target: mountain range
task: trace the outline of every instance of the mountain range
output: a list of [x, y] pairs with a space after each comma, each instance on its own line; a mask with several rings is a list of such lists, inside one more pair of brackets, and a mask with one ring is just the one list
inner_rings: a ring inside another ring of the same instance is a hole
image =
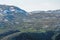
[[[25, 10], [23, 10], [15, 6], [9, 6], [9, 5], [0, 5], [0, 39], [3, 38], [2, 40], [4, 40], [7, 37], [8, 40], [8, 37], [10, 37], [17, 34], [17, 35], [20, 35], [20, 31], [21, 33], [27, 32], [27, 36], [29, 39], [30, 37], [35, 40], [34, 35], [33, 34], [35, 34], [36, 33], [36, 36], [35, 37], [37, 37], [37, 39], [36, 40], [39, 39], [40, 40], [38, 37], [39, 37], [39, 35], [41, 36], [40, 33], [44, 34], [46, 36], [48, 35], [50, 37], [49, 33], [50, 34], [49, 31], [52, 31], [53, 33], [60, 33], [60, 10], [48, 10], [48, 11], [32, 11], [32, 12], [26, 12]], [[21, 40], [22, 40], [22, 38], [25, 38], [23, 36], [25, 36], [26, 37], [26, 34], [21, 35], [22, 37]], [[31, 34], [29, 35], [29, 32], [31, 32]], [[42, 39], [45, 40], [43, 39], [43, 35], [42, 35]], [[18, 36], [18, 38], [21, 38]], [[47, 34], [46, 32], [48, 32]], [[15, 34], [15, 33], [17, 33]], [[34, 33], [32, 34], [32, 33]], [[38, 36], [37, 35], [38, 34]], [[30, 36], [30, 35], [32, 35]], [[5, 37], [5, 36], [7, 36]], [[30, 40], [32, 40], [30, 39]], [[45, 33], [46, 33], [46, 34]], [[12, 34], [12, 35], [11, 35]], [[53, 35], [53, 34], [52, 34]], [[59, 34], [60, 35], [60, 34]], [[11, 35], [11, 36], [10, 35]], [[56, 36], [56, 35], [55, 35]], [[29, 36], [29, 37], [28, 37]], [[3, 37], [4, 37], [4, 38]], [[46, 39], [47, 39], [47, 38]], [[50, 39], [49, 40], [50, 40]]]
[[26, 30], [30, 30], [31, 32], [31, 28], [33, 30], [39, 30], [40, 32], [41, 29], [50, 30], [54, 30], [54, 32], [56, 28], [56, 31], [59, 30], [60, 26], [59, 28], [60, 24], [60, 10], [54, 10], [42, 11], [38, 11], [26, 12], [26, 11], [19, 8], [15, 6], [1, 5], [0, 6], [0, 30], [4, 30], [2, 31], [9, 30], [18, 30], [23, 29], [23, 31]]

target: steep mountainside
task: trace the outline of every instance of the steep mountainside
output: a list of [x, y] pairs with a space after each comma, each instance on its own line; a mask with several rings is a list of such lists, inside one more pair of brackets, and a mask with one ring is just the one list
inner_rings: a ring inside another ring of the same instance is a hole
[[4, 32], [10, 30], [16, 30], [17, 28], [16, 27], [22, 26], [21, 25], [23, 21], [23, 19], [27, 17], [27, 12], [15, 6], [2, 5], [0, 5], [0, 30], [1, 34], [4, 30]]

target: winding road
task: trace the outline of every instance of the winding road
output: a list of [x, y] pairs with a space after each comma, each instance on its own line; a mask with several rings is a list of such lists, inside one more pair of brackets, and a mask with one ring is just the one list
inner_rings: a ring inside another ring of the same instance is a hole
[[6, 36], [0, 40], [9, 40], [13, 37], [17, 36], [21, 34], [21, 32], [16, 32], [18, 33], [9, 34], [11, 35]]

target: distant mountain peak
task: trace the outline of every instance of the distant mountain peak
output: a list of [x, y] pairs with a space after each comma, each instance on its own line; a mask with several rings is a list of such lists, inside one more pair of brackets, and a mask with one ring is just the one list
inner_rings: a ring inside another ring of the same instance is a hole
[[0, 12], [8, 13], [13, 12], [20, 12], [22, 14], [26, 14], [27, 12], [15, 6], [11, 6], [5, 5], [0, 5]]
[[[0, 24], [1, 24], [0, 28], [4, 28], [7, 27], [9, 29], [11, 29], [15, 27], [16, 25], [21, 24], [21, 23], [25, 17], [26, 17], [28, 13], [25, 11], [15, 6], [4, 5], [0, 5]], [[18, 24], [18, 22], [19, 22], [19, 23]], [[4, 27], [2, 27], [2, 26], [3, 26]]]

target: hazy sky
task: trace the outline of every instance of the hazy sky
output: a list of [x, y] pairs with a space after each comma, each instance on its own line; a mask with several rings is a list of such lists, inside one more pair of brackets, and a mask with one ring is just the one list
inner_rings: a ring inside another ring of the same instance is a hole
[[60, 9], [60, 0], [0, 0], [0, 4], [13, 5], [21, 8], [22, 9], [23, 9], [29, 12], [29, 11], [42, 10], [51, 10]]

